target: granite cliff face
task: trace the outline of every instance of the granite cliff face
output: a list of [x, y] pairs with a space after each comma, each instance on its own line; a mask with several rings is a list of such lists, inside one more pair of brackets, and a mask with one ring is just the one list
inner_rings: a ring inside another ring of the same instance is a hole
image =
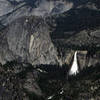
[[99, 3], [100, 5], [99, 0], [94, 1], [92, 0], [83, 0], [85, 1], [81, 0], [54, 0], [56, 1], [52, 0], [0, 0], [0, 24], [5, 25], [6, 25], [16, 19], [23, 16], [29, 16], [33, 15], [38, 16], [42, 16], [44, 17], [57, 14], [61, 14], [62, 13], [70, 10], [74, 8], [87, 8], [92, 10], [99, 11], [100, 8]]
[[[88, 53], [80, 55], [84, 57], [80, 57], [80, 58], [84, 58], [85, 55], [86, 56], [84, 60], [83, 61], [87, 62], [86, 66], [90, 66], [95, 64], [93, 63], [99, 63], [99, 59], [100, 41], [99, 35], [100, 36], [99, 32], [100, 30], [100, 18], [99, 20], [100, 12], [98, 7], [98, 10], [91, 9], [87, 7], [83, 6], [85, 7], [81, 6], [83, 7], [74, 8], [62, 14], [56, 15], [51, 17], [55, 20], [55, 26], [51, 26], [55, 28], [54, 29], [52, 33], [51, 31], [51, 38], [54, 44], [58, 49], [58, 52], [60, 52], [60, 56], [63, 58], [63, 62], [65, 62], [66, 56], [72, 55], [74, 54], [69, 54], [67, 53], [72, 53], [71, 50], [74, 51], [78, 51], [80, 52], [85, 51]], [[71, 61], [69, 60], [67, 59], [67, 62]], [[82, 63], [81, 66], [83, 65]], [[69, 58], [71, 58], [70, 56]]]
[[8, 26], [5, 30], [1, 32], [0, 37], [1, 38], [0, 41], [1, 42], [0, 45], [0, 57], [1, 63], [6, 63], [4, 62], [16, 60], [20, 62], [28, 62], [32, 64], [57, 64], [57, 53], [56, 49], [51, 41], [51, 39], [49, 35], [49, 27], [42, 18], [34, 17], [23, 17], [21, 18], [16, 20], [10, 24]]
[[[72, 0], [70, 1], [64, 1], [42, 0], [34, 1], [36, 0], [31, 1], [23, 0], [17, 1], [3, 0], [5, 1], [0, 1], [2, 5], [1, 8], [0, 16], [1, 22], [0, 42], [0, 62], [3, 64], [9, 61], [17, 60], [17, 61], [30, 63], [34, 65], [39, 64], [57, 64], [61, 65], [66, 64], [70, 64], [72, 60], [72, 58], [73, 57], [69, 57], [69, 61], [67, 55], [73, 55], [75, 53], [70, 54], [72, 49], [74, 53], [77, 50], [80, 52], [84, 51], [88, 52], [84, 55], [87, 57], [80, 57], [85, 59], [82, 61], [88, 63], [84, 64], [81, 63], [81, 66], [91, 66], [93, 60], [95, 63], [99, 63], [99, 52], [100, 44], [99, 38], [100, 38], [99, 34], [100, 28], [100, 13], [99, 8], [98, 1], [93, 1], [85, 0], [84, 2], [80, 1], [77, 0], [76, 2]], [[34, 13], [35, 11], [40, 13], [38, 16]], [[6, 7], [2, 6], [6, 3]], [[41, 5], [44, 3], [46, 7]], [[39, 9], [43, 10], [42, 13]], [[24, 5], [21, 8], [20, 5]], [[45, 13], [48, 12], [48, 14]], [[48, 7], [46, 6], [49, 5]], [[60, 9], [57, 8], [62, 8]], [[28, 10], [30, 9], [31, 11]]]
[[[34, 100], [32, 99], [39, 100], [80, 100], [99, 100], [100, 96], [100, 66], [100, 4], [99, 0], [57, 0], [0, 0], [0, 100]], [[69, 71], [71, 66], [73, 62], [74, 55], [77, 50], [77, 58], [79, 69], [79, 73], [75, 76], [69, 76]]]

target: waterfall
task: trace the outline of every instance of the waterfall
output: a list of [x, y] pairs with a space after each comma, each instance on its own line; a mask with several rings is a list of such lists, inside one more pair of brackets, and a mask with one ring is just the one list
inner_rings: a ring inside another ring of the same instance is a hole
[[75, 75], [79, 72], [78, 68], [79, 68], [77, 60], [77, 50], [74, 55], [74, 58], [71, 68], [69, 72], [69, 75]]

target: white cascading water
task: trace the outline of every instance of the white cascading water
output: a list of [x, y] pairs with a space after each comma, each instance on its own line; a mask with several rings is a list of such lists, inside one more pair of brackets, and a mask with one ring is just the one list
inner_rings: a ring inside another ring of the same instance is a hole
[[74, 55], [74, 58], [71, 68], [69, 72], [69, 75], [75, 75], [79, 72], [78, 68], [79, 68], [77, 60], [77, 50]]

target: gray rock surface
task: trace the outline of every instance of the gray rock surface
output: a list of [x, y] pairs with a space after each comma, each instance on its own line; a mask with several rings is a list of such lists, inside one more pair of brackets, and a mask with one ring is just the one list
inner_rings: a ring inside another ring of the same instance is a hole
[[80, 0], [53, 0], [55, 1], [51, 0], [0, 0], [0, 23], [4, 25], [6, 25], [11, 22], [17, 18], [24, 16], [31, 16], [29, 15], [41, 16], [46, 17], [46, 16], [58, 14], [69, 11], [71, 9], [76, 8], [80, 9], [81, 8], [86, 8], [91, 9], [96, 11], [100, 11], [100, 6], [98, 5], [100, 5], [98, 0], [94, 1], [88, 0], [81, 1], [83, 0], [78, 1]]
[[[57, 15], [51, 16], [44, 18], [40, 17], [32, 17], [34, 16], [26, 17], [22, 17], [18, 18], [12, 22], [8, 24], [8, 25], [5, 29], [1, 31], [0, 36], [1, 40], [0, 38], [1, 45], [0, 43], [0, 59], [1, 63], [5, 63], [8, 61], [17, 60], [21, 62], [28, 62], [32, 64], [57, 64], [59, 63], [61, 65], [65, 63], [65, 59], [64, 61], [67, 51], [68, 47], [70, 51], [72, 48], [74, 51], [78, 50], [82, 51], [85, 50], [90, 52], [99, 51], [100, 45], [99, 34], [100, 28], [100, 15], [99, 10], [95, 10], [82, 7], [81, 8], [77, 8], [71, 9], [68, 11]], [[93, 16], [90, 15], [92, 14]], [[61, 56], [58, 55], [60, 54]], [[91, 65], [90, 63], [89, 66]], [[53, 40], [53, 44], [52, 42]]]
[[[57, 0], [0, 0], [0, 100], [46, 100], [51, 98], [53, 100], [90, 100], [94, 99], [95, 100], [99, 100], [100, 96], [100, 33], [100, 1], [98, 0]], [[73, 62], [73, 56], [76, 51], [78, 51], [77, 56], [79, 67], [79, 73], [75, 76], [69, 76], [68, 73]]]
[[56, 0], [58, 1], [54, 0], [56, 1], [50, 0], [0, 0], [0, 22], [4, 25], [6, 25], [11, 22], [17, 18], [24, 16], [29, 16], [33, 15], [38, 16], [42, 16], [44, 17], [50, 15], [58, 14], [66, 11], [72, 8], [73, 7], [73, 3], [69, 2], [70, 1]]
[[0, 62], [3, 63], [7, 62], [8, 61], [18, 60], [20, 62], [28, 62], [32, 64], [57, 64], [57, 53], [56, 49], [53, 44], [49, 35], [49, 27], [42, 18], [34, 17], [23, 17], [21, 18], [16, 20], [9, 25], [5, 30], [0, 33]]

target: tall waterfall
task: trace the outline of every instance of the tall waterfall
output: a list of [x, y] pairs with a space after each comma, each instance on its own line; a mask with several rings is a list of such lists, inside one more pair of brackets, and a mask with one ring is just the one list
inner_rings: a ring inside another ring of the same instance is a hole
[[78, 68], [79, 68], [77, 60], [77, 50], [74, 55], [74, 58], [71, 68], [69, 72], [69, 75], [75, 75], [79, 72]]

